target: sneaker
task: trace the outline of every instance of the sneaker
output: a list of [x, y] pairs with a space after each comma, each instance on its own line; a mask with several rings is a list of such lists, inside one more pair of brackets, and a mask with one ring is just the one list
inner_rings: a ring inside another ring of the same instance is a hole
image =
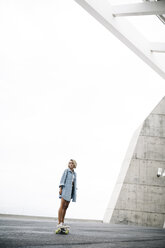
[[66, 228], [70, 228], [70, 226], [66, 224], [63, 223], [63, 227]]
[[64, 226], [64, 223], [61, 222], [60, 224], [57, 224], [57, 228], [60, 228]]

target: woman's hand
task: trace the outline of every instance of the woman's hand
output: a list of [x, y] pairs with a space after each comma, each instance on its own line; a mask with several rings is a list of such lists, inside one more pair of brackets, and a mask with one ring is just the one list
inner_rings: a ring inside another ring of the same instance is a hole
[[60, 196], [62, 193], [62, 187], [60, 187], [59, 192]]

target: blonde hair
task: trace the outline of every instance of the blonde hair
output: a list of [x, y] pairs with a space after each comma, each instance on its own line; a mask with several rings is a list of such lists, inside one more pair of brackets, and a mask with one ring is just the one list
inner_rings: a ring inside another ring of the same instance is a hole
[[[70, 161], [72, 161], [74, 165], [74, 168], [78, 167], [77, 166], [77, 162], [73, 159], [70, 159]], [[68, 165], [69, 167], [69, 164]]]

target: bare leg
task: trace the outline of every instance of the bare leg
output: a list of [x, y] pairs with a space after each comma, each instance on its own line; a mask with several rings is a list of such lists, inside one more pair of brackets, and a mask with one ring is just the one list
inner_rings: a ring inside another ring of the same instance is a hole
[[61, 203], [58, 213], [58, 221], [59, 225], [61, 222], [64, 223], [64, 220], [67, 208], [68, 208], [70, 202], [67, 201], [62, 198], [61, 199]]
[[58, 211], [58, 223], [59, 225], [62, 221], [62, 216], [63, 202], [63, 198], [61, 198], [61, 203], [60, 207]]
[[62, 211], [62, 223], [64, 223], [64, 220], [67, 208], [68, 208], [70, 202], [64, 200], [65, 202], [64, 207]]

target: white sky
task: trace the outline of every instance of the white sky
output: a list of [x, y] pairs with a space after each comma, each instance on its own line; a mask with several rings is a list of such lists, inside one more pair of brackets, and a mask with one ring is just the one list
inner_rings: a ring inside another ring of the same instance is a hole
[[61, 176], [70, 158], [76, 159], [78, 164], [77, 172], [78, 176], [78, 196], [77, 203], [71, 203], [66, 217], [73, 218], [102, 219], [113, 189], [131, 138], [134, 132], [163, 97], [165, 90], [165, 81], [151, 69], [76, 3], [72, 0], [1, 0], [0, 5], [0, 143], [0, 213], [52, 216], [56, 217], [60, 202], [58, 198], [58, 187]]

